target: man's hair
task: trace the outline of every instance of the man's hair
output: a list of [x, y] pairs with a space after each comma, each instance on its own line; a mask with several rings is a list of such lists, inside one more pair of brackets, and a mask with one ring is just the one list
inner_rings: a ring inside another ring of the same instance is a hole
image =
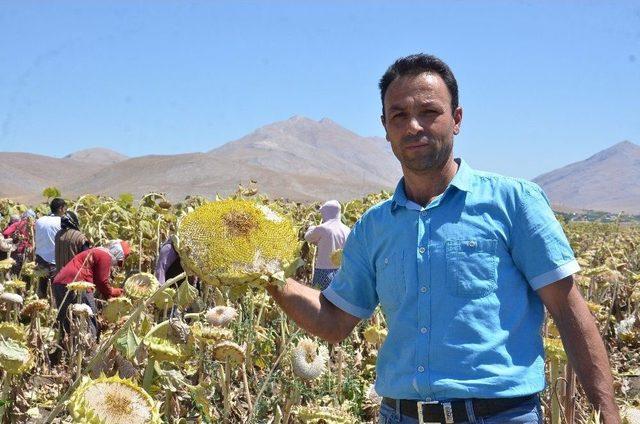
[[56, 214], [64, 207], [66, 206], [66, 203], [64, 199], [60, 198], [54, 198], [50, 203], [50, 207], [51, 213]]
[[443, 79], [451, 97], [451, 109], [453, 114], [457, 108], [459, 100], [458, 95], [458, 87], [457, 82], [453, 73], [447, 64], [435, 56], [421, 53], [403, 57], [398, 59], [389, 67], [380, 80], [379, 85], [382, 103], [382, 113], [385, 114], [384, 105], [385, 94], [390, 84], [397, 79], [404, 76], [414, 76], [423, 73], [433, 73], [437, 74]]

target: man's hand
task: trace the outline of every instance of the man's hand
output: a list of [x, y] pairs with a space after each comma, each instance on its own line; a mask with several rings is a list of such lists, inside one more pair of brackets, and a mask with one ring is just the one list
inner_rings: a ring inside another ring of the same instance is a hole
[[615, 402], [612, 376], [606, 350], [593, 317], [577, 287], [573, 284], [573, 277], [570, 276], [539, 289], [537, 292], [550, 313], [558, 329], [569, 360], [581, 383], [589, 400], [593, 405], [595, 409], [600, 409], [605, 424], [617, 424], [621, 422], [619, 410]]
[[317, 290], [299, 283], [292, 279], [288, 279], [284, 287], [270, 286], [267, 290], [288, 316], [306, 331], [331, 343], [338, 343], [348, 336], [360, 320], [337, 307], [330, 302]]

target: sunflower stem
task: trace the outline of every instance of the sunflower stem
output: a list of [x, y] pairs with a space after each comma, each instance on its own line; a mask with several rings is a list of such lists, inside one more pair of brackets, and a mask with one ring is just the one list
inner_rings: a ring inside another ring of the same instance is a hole
[[228, 359], [224, 364], [224, 379], [223, 388], [224, 394], [223, 392], [224, 400], [223, 398], [224, 404], [224, 412], [223, 419], [224, 417], [224, 422], [229, 423], [230, 421], [230, 413], [231, 409], [230, 394], [231, 373], [230, 362]]

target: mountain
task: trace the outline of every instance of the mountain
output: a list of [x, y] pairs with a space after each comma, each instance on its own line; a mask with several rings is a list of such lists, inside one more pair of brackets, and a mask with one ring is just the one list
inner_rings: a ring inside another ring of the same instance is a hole
[[69, 159], [81, 162], [104, 165], [108, 165], [128, 159], [127, 156], [113, 150], [104, 148], [89, 148], [72, 153], [64, 157], [63, 159]]
[[623, 141], [584, 160], [541, 175], [534, 179], [545, 191], [553, 204], [563, 208], [576, 209], [589, 209], [616, 213], [621, 211], [632, 214], [640, 214], [640, 146], [628, 141]]
[[[118, 160], [110, 164], [90, 162], [87, 158], [98, 157], [95, 149], [89, 149], [90, 154], [74, 154], [62, 159], [48, 158], [52, 162], [70, 161], [78, 165], [77, 177], [62, 175], [58, 178], [48, 175], [21, 191], [19, 179], [9, 176], [10, 180], [18, 182], [11, 193], [0, 185], [0, 196], [20, 197], [24, 201], [38, 201], [43, 188], [49, 185], [56, 185], [66, 197], [72, 197], [87, 193], [104, 194], [115, 196], [127, 191], [137, 196], [153, 191], [165, 192], [171, 200], [180, 200], [189, 194], [200, 194], [211, 198], [217, 193], [224, 195], [233, 193], [240, 183], [246, 184], [250, 179], [257, 180], [259, 191], [273, 197], [283, 197], [299, 201], [331, 199], [347, 200], [384, 189], [392, 189], [401, 175], [400, 167], [384, 138], [359, 136], [327, 118], [317, 121], [297, 115], [287, 120], [267, 125], [239, 139], [207, 152], [175, 155], [151, 155]], [[89, 163], [93, 163], [91, 172], [87, 173], [84, 167]]]

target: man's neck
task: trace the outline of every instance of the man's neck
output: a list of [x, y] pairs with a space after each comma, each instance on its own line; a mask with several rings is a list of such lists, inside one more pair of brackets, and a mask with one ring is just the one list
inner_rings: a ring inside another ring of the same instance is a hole
[[432, 200], [439, 195], [443, 193], [457, 172], [459, 167], [458, 163], [451, 157], [442, 167], [417, 173], [403, 168], [405, 190], [406, 198], [424, 207]]

